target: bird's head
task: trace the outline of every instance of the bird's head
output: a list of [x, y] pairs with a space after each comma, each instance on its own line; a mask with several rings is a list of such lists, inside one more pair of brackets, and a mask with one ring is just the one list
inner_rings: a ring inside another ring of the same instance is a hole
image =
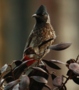
[[31, 16], [35, 17], [37, 23], [44, 23], [42, 22], [46, 23], [50, 23], [50, 18], [48, 13], [44, 5], [42, 5], [36, 10], [38, 11], [34, 12], [36, 13]]

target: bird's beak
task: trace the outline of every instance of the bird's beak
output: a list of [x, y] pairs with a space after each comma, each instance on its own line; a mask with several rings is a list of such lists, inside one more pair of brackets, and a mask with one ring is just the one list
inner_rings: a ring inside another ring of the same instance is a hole
[[37, 14], [33, 14], [32, 17], [37, 17], [38, 15]]

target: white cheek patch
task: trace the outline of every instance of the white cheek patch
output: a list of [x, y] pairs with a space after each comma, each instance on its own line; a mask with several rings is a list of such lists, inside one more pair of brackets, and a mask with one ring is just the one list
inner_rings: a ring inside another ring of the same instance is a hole
[[50, 23], [50, 16], [48, 14], [48, 18], [46, 23]]

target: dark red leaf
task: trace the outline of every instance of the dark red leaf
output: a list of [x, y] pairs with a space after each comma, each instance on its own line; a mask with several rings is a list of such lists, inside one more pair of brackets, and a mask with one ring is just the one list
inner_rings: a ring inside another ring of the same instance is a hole
[[48, 74], [45, 70], [39, 67], [33, 67], [31, 68], [42, 72]]
[[9, 83], [5, 86], [4, 90], [12, 90], [14, 86], [20, 82], [19, 78], [18, 80], [13, 81]]
[[48, 84], [44, 84], [46, 85], [44, 86], [50, 90], [52, 90], [50, 86]]
[[[46, 71], [47, 73], [45, 73], [39, 70], [34, 69], [29, 73], [29, 77], [34, 76], [39, 76], [45, 78], [47, 80], [48, 80], [49, 74], [47, 74], [48, 72], [48, 71], [45, 65], [40, 65], [37, 67], [39, 67]], [[29, 85], [30, 89], [28, 90], [42, 90], [42, 89], [45, 85], [45, 83], [40, 83], [31, 78], [30, 79], [30, 87]]]
[[34, 79], [36, 82], [47, 84], [48, 82], [44, 77], [38, 76], [31, 76], [30, 78]]
[[70, 79], [74, 78], [72, 77], [75, 76], [74, 72], [72, 70], [68, 70], [67, 72], [67, 76], [71, 77], [70, 78]]
[[75, 83], [79, 85], [79, 78], [75, 77], [72, 78]]
[[5, 72], [7, 70], [8, 66], [8, 64], [5, 64], [0, 70], [0, 72], [1, 74]]
[[29, 90], [29, 86], [30, 82], [29, 77], [26, 75], [22, 75], [21, 80], [19, 84], [19, 90]]
[[56, 44], [49, 47], [51, 50], [55, 50], [58, 51], [66, 49], [72, 44], [70, 43], [59, 43], [61, 44]]
[[69, 69], [73, 71], [76, 75], [79, 75], [79, 64], [77, 63], [72, 63], [69, 65]]
[[19, 90], [19, 84], [16, 84], [13, 88], [12, 90]]
[[48, 61], [43, 59], [44, 62], [50, 67], [56, 69], [60, 69], [60, 67], [55, 64], [51, 61]]
[[48, 71], [45, 65], [39, 65], [38, 67], [42, 68], [43, 70], [47, 72], [48, 73], [45, 73], [40, 70], [34, 69], [30, 72], [28, 76], [30, 77], [33, 76], [40, 76], [46, 78], [44, 79], [48, 79], [49, 76]]
[[40, 83], [31, 78], [30, 77], [30, 81], [29, 90], [42, 90], [45, 85], [44, 83]]
[[20, 65], [13, 68], [13, 70], [8, 73], [4, 76], [4, 79], [7, 78], [6, 80], [7, 82], [11, 82], [13, 80], [15, 79], [10, 79], [6, 77], [11, 76], [15, 78], [16, 79], [18, 79], [24, 71], [25, 69], [26, 67], [27, 69], [26, 63], [32, 60], [26, 60], [28, 61], [23, 61]]
[[51, 62], [61, 64], [67, 64], [63, 62], [58, 60], [50, 60]]
[[53, 79], [53, 85], [57, 87], [58, 87], [62, 86], [63, 82], [63, 76], [57, 76], [57, 77]]

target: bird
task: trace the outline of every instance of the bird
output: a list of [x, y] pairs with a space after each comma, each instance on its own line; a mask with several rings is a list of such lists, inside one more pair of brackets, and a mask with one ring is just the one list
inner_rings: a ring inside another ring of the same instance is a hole
[[[15, 77], [15, 79], [17, 79], [17, 75], [15, 75], [17, 71], [18, 72], [16, 69], [21, 66], [22, 72], [26, 67], [27, 72], [29, 69], [27, 69], [33, 66], [34, 64], [34, 67], [37, 63], [38, 62], [42, 61], [40, 62], [44, 61], [42, 60], [44, 56], [48, 54], [50, 52], [50, 48], [49, 48], [53, 43], [56, 38], [56, 34], [54, 30], [52, 25], [51, 24], [50, 17], [45, 6], [43, 5], [41, 5], [32, 16], [33, 17], [35, 18], [36, 22], [34, 25], [32, 30], [27, 40], [23, 53], [23, 55], [20, 62], [19, 63], [17, 62], [15, 67], [13, 69]], [[7, 75], [12, 76], [12, 72], [11, 71], [5, 75], [4, 78], [8, 77], [7, 76]], [[28, 60], [28, 61], [26, 64], [25, 62]], [[23, 65], [22, 63], [24, 63], [24, 67]], [[20, 74], [19, 75], [20, 77]]]
[[[29, 55], [30, 58], [34, 58], [36, 60], [42, 60], [43, 57], [48, 53], [49, 53], [50, 49], [47, 47], [51, 46], [56, 38], [56, 34], [54, 30], [52, 25], [51, 24], [50, 17], [45, 6], [43, 5], [42, 5], [36, 10], [35, 14], [32, 15], [32, 17], [34, 17], [36, 21], [36, 23], [35, 23], [33, 28], [27, 40], [24, 50], [23, 55], [26, 56], [27, 59]], [[27, 55], [28, 48], [30, 48], [30, 50], [34, 51], [34, 54], [29, 54]]]

